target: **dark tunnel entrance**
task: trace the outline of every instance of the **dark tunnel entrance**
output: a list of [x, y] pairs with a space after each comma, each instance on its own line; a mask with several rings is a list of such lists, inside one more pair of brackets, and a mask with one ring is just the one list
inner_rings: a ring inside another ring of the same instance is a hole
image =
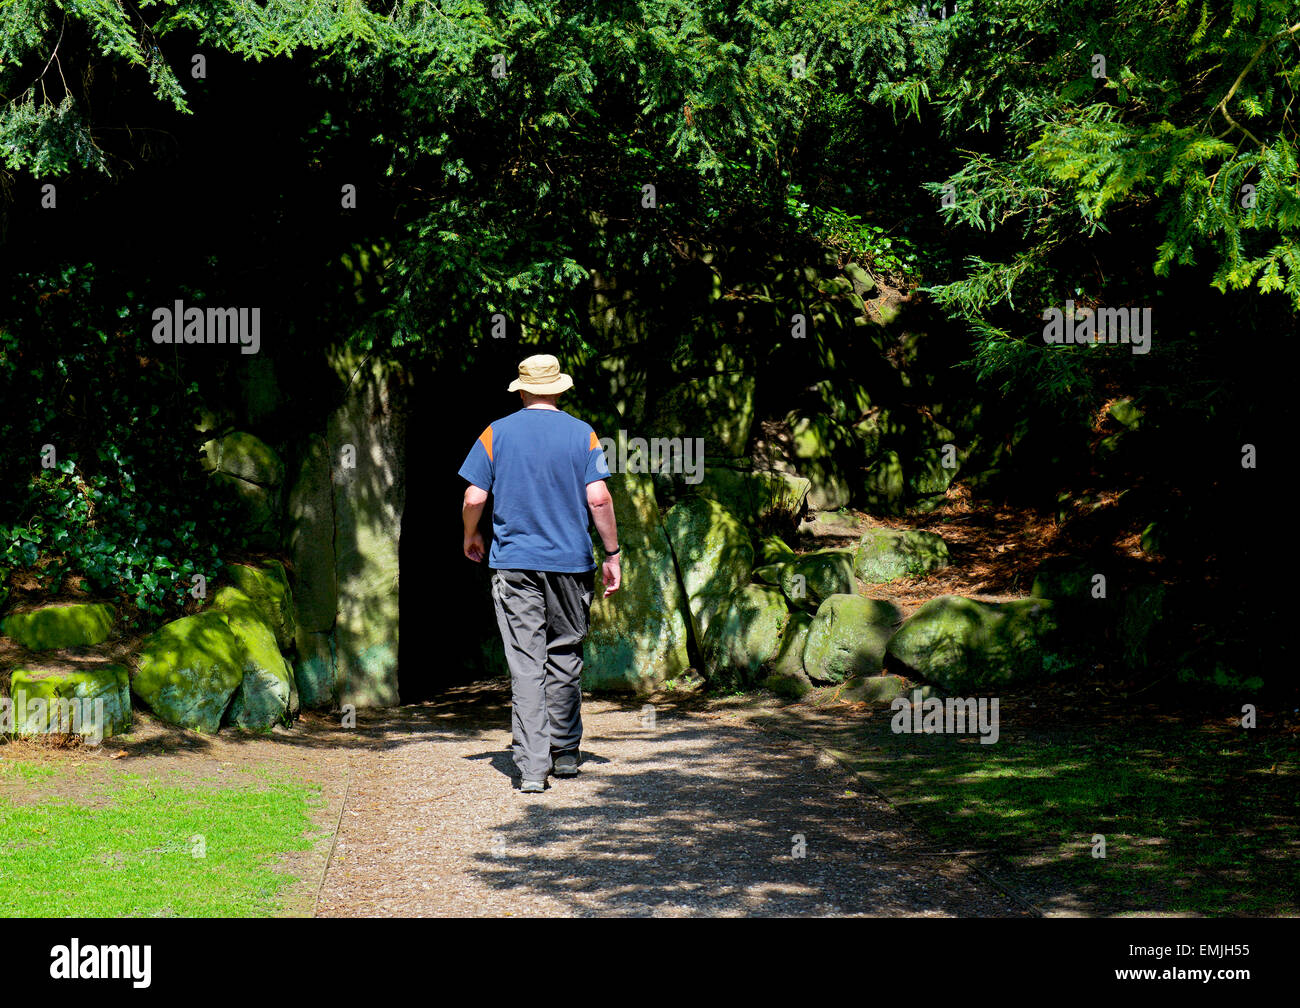
[[[463, 368], [432, 365], [414, 368], [406, 433], [406, 495], [399, 553], [400, 566], [398, 676], [402, 704], [432, 699], [452, 686], [506, 673], [490, 592], [490, 568], [467, 560], [462, 553], [461, 503], [466, 484], [457, 472], [475, 440], [489, 423], [519, 408], [518, 395], [505, 390], [517, 371], [518, 361], [530, 353], [512, 340], [486, 340], [474, 349], [475, 364]], [[490, 544], [490, 499], [480, 528]]]

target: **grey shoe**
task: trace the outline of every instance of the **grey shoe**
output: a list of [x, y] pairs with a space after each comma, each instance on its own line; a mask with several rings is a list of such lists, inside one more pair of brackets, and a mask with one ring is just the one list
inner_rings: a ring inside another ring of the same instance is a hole
[[559, 755], [554, 759], [553, 764], [552, 773], [557, 777], [573, 777], [578, 775], [578, 760], [575, 754], [569, 753]]
[[520, 788], [521, 792], [526, 793], [543, 793], [546, 783], [542, 780], [533, 780], [523, 779]]

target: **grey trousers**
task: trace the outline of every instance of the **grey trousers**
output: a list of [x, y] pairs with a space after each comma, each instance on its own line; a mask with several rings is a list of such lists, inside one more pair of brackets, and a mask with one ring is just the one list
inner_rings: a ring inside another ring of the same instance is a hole
[[492, 592], [512, 685], [513, 757], [523, 779], [544, 780], [550, 772], [553, 756], [565, 753], [577, 755], [582, 735], [580, 678], [583, 664], [583, 641], [587, 634], [594, 587], [594, 572], [575, 574], [504, 569], [493, 572]]

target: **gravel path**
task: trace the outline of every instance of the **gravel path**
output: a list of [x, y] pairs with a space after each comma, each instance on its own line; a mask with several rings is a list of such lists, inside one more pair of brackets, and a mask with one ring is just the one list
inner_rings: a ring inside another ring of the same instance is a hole
[[639, 703], [588, 699], [584, 704], [584, 761], [579, 778], [555, 780], [543, 795], [524, 795], [512, 784], [507, 688], [494, 682], [454, 689], [436, 702], [361, 715], [350, 757], [347, 790], [334, 849], [316, 905], [319, 916], [700, 916], [841, 915], [1022, 916], [1025, 912], [958, 859], [934, 855], [930, 840], [813, 747], [756, 728], [727, 710], [659, 706], [651, 725]]

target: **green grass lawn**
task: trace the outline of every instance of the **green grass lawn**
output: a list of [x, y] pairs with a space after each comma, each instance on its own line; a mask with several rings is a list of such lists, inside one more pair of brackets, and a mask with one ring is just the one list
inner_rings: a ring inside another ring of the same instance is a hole
[[[1044, 911], [1080, 908], [1099, 915], [1148, 912], [1262, 916], [1300, 913], [1300, 755], [1293, 735], [1259, 733], [1186, 719], [1148, 720], [1128, 710], [1127, 717], [1064, 719], [1050, 725], [1024, 723], [1004, 706], [1001, 740], [984, 746], [972, 737], [893, 734], [887, 711], [864, 718], [849, 718], [836, 727], [789, 726], [834, 751], [914, 818], [947, 849], [993, 852], [1003, 876]], [[1093, 857], [1093, 835], [1105, 836], [1105, 858]]]
[[[205, 782], [163, 782], [112, 769], [105, 779], [92, 781], [74, 795], [31, 796], [14, 787], [0, 793], [0, 917], [58, 916], [123, 917], [264, 916], [281, 912], [284, 889], [298, 880], [276, 867], [278, 855], [307, 849], [312, 845], [310, 814], [320, 801], [320, 787], [302, 784], [268, 773], [246, 775], [237, 786], [211, 786]], [[43, 786], [56, 774], [54, 768], [7, 760], [0, 764], [0, 783]]]

